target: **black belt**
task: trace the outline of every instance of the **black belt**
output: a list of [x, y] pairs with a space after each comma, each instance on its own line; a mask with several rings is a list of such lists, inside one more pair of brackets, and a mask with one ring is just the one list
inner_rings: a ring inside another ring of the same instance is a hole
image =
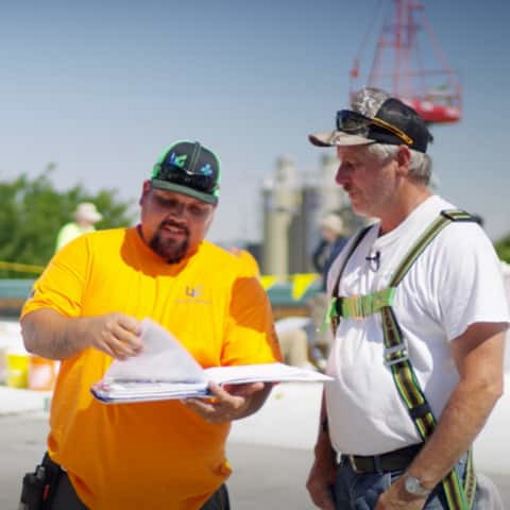
[[341, 455], [341, 463], [349, 463], [354, 472], [359, 473], [378, 473], [405, 470], [423, 446], [422, 444], [418, 444], [389, 452], [384, 454], [372, 456], [346, 455]]

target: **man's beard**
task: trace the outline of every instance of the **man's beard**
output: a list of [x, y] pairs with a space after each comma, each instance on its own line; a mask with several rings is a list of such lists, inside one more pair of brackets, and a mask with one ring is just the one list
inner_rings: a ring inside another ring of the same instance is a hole
[[[150, 241], [149, 245], [152, 250], [166, 261], [167, 263], [172, 264], [180, 262], [187, 254], [189, 247], [189, 230], [185, 227], [174, 222], [168, 221], [161, 224]], [[182, 241], [162, 236], [161, 233], [161, 229], [165, 224], [183, 229], [185, 237]]]

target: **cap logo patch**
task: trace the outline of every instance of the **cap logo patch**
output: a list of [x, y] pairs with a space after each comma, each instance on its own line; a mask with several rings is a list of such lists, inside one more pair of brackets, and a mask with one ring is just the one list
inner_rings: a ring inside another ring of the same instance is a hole
[[209, 176], [213, 174], [213, 170], [210, 164], [208, 163], [204, 165], [199, 169], [199, 173], [202, 175]]
[[178, 156], [173, 151], [170, 155], [170, 163], [180, 168], [184, 168], [186, 161], [188, 156], [186, 154]]

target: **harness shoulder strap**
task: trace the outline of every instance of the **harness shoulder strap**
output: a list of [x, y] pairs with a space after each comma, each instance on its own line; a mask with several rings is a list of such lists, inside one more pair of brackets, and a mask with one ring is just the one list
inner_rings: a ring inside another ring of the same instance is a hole
[[[384, 340], [384, 362], [390, 369], [398, 392], [421, 438], [424, 442], [433, 432], [436, 426], [436, 420], [428, 403], [424, 393], [412, 367], [404, 337], [391, 305], [382, 308], [381, 312]], [[427, 228], [407, 254], [390, 281], [390, 289], [398, 286], [418, 257], [432, 241], [449, 223], [457, 221], [475, 221], [470, 215], [463, 211], [452, 210], [441, 212], [440, 216]], [[455, 468], [443, 479], [442, 484], [448, 504], [449, 510], [467, 510], [472, 508], [476, 487], [476, 481], [472, 461], [472, 455], [470, 450], [464, 479], [462, 483]]]
[[341, 279], [348, 262], [353, 254], [364, 238], [372, 226], [367, 226], [362, 229], [356, 234], [354, 239], [350, 246], [348, 251], [341, 266], [332, 292], [332, 296], [337, 296]]
[[471, 222], [475, 221], [473, 217], [466, 212], [461, 210], [443, 210], [440, 214], [417, 240], [398, 267], [389, 285], [391, 287], [396, 287], [402, 280], [418, 257], [439, 233], [451, 222]]

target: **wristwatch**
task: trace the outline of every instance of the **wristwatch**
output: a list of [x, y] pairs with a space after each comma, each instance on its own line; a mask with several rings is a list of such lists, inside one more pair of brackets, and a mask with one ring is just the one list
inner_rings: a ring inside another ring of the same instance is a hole
[[429, 495], [433, 491], [424, 487], [419, 479], [411, 475], [405, 475], [404, 482], [404, 486], [406, 491], [411, 494], [416, 496], [425, 497]]

